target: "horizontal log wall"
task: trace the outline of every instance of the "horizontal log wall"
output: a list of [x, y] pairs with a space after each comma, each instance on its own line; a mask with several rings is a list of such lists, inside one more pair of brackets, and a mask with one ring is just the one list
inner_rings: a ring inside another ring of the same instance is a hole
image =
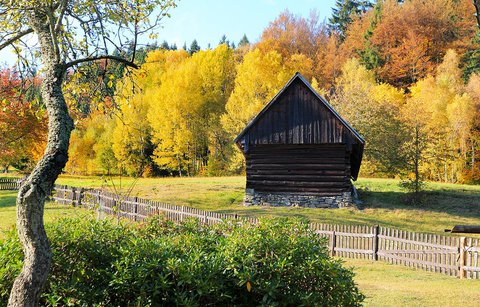
[[351, 190], [350, 175], [350, 159], [345, 145], [339, 144], [323, 144], [319, 145], [253, 145], [246, 154], [247, 168], [246, 167], [247, 179], [246, 187], [259, 192], [283, 192], [326, 195], [333, 196]]

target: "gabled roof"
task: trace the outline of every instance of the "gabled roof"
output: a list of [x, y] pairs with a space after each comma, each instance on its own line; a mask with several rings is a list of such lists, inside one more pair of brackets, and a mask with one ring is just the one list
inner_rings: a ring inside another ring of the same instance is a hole
[[273, 98], [247, 125], [242, 131], [235, 139], [234, 142], [237, 143], [241, 140], [244, 135], [249, 131], [251, 127], [255, 125], [258, 120], [272, 107], [291, 84], [297, 79], [301, 80], [326, 108], [344, 125], [361, 144], [365, 144], [365, 141], [361, 135], [347, 122], [343, 119], [327, 101], [319, 94], [299, 72], [296, 72], [295, 74], [285, 85]]

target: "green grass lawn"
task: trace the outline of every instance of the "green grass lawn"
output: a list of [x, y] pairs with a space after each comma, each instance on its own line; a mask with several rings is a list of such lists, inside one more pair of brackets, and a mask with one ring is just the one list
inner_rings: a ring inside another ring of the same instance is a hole
[[[3, 231], [10, 229], [15, 227], [16, 215], [16, 208], [15, 204], [17, 191], [0, 191], [0, 239], [3, 238]], [[59, 205], [52, 202], [46, 203], [44, 218], [46, 222], [54, 221], [52, 220], [66, 216], [72, 216], [80, 214], [85, 214], [85, 210], [63, 205]]]
[[223, 213], [235, 213], [254, 216], [299, 216], [308, 218], [312, 221], [325, 223], [371, 225], [377, 224], [385, 226], [420, 232], [444, 233], [444, 229], [453, 227], [458, 224], [475, 224], [480, 225], [480, 186], [436, 183], [428, 183], [426, 196], [428, 202], [423, 206], [417, 207], [404, 204], [405, 193], [399, 186], [399, 181], [391, 179], [374, 179], [360, 178], [356, 183], [361, 198], [364, 202], [361, 209], [352, 208], [339, 210], [327, 209], [256, 207], [244, 207], [242, 204], [245, 182], [244, 176], [232, 177], [158, 178], [141, 178], [137, 181], [130, 178], [116, 179], [112, 182], [103, 180], [99, 177], [85, 177], [63, 176], [57, 182], [67, 185], [89, 187], [103, 187], [110, 190], [119, 189], [125, 191], [133, 186], [132, 196], [138, 196], [178, 205], [185, 205], [207, 210], [212, 210]]
[[435, 273], [369, 260], [349, 259], [344, 259], [346, 267], [352, 267], [356, 275], [354, 279], [357, 284], [366, 297], [365, 306], [459, 306], [478, 306], [480, 303], [480, 280], [463, 280]]

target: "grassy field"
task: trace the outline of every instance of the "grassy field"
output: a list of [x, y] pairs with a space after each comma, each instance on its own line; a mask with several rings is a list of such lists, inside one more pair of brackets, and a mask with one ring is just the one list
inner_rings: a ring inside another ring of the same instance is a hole
[[[406, 227], [424, 220], [431, 224], [428, 229], [433, 229], [435, 216], [443, 216], [435, 210], [425, 210], [420, 218], [412, 212], [421, 212], [422, 209], [396, 208], [393, 204], [402, 193], [397, 189], [395, 181], [365, 179], [360, 182], [366, 204], [364, 210], [349, 209], [345, 210], [285, 209], [275, 212], [277, 208], [246, 208], [239, 205], [242, 198], [243, 180], [238, 177], [222, 178], [147, 179], [143, 179], [136, 184], [134, 193], [140, 196], [155, 198], [168, 202], [189, 205], [208, 209], [241, 212], [245, 214], [300, 215], [329, 222], [392, 223]], [[367, 296], [365, 306], [472, 306], [480, 301], [480, 282], [475, 280], [460, 280], [455, 278], [399, 266], [366, 260], [346, 259], [345, 265], [353, 268], [356, 274], [355, 280], [361, 290]], [[477, 187], [442, 185], [434, 185], [431, 197], [456, 197], [464, 204], [472, 203], [478, 205], [479, 193]], [[7, 191], [0, 191], [0, 229], [6, 229], [15, 226], [15, 192]], [[85, 210], [47, 203], [45, 217], [47, 222], [66, 215], [85, 215]], [[61, 183], [79, 186], [101, 186], [102, 182], [95, 178], [69, 178], [61, 178]], [[465, 218], [480, 221], [473, 211], [471, 217], [463, 217], [453, 212], [445, 215], [444, 222], [452, 222]], [[450, 207], [444, 202], [440, 202], [450, 210], [455, 210], [454, 206]], [[398, 222], [393, 222], [396, 215], [400, 215]], [[124, 188], [128, 187], [128, 182], [123, 182]], [[415, 221], [407, 221], [407, 215]], [[382, 203], [383, 198], [391, 201]], [[417, 228], [425, 227], [418, 224]], [[382, 195], [382, 189], [386, 194]]]
[[[0, 191], [0, 239], [3, 238], [3, 231], [10, 229], [15, 226], [16, 216], [16, 209], [15, 205], [16, 195], [16, 191]], [[84, 215], [86, 210], [81, 209], [77, 209], [72, 207], [62, 205], [58, 205], [50, 202], [46, 205], [44, 218], [47, 223], [61, 217], [66, 216], [72, 216], [76, 215], [80, 213], [80, 210]]]
[[236, 213], [245, 215], [266, 216], [301, 216], [313, 221], [326, 223], [372, 225], [376, 224], [414, 231], [436, 233], [443, 233], [445, 229], [460, 224], [480, 224], [480, 186], [436, 183], [428, 183], [427, 188], [427, 203], [420, 207], [409, 206], [404, 204], [405, 193], [399, 186], [399, 181], [390, 179], [359, 179], [356, 185], [360, 193], [360, 197], [364, 203], [360, 209], [354, 208], [335, 210], [324, 210], [300, 208], [245, 207], [241, 205], [244, 191], [245, 181], [244, 176], [234, 177], [161, 178], [142, 178], [137, 181], [130, 178], [116, 179], [112, 182], [103, 180], [99, 177], [82, 177], [62, 176], [57, 182], [67, 185], [89, 187], [101, 187], [111, 190], [120, 190], [125, 191], [133, 186], [132, 196], [138, 196], [178, 205], [185, 205], [207, 210], [213, 210], [224, 213]]
[[434, 273], [426, 272], [405, 267], [367, 260], [351, 259], [345, 259], [345, 265], [352, 268], [356, 274], [355, 281], [361, 290], [366, 295], [365, 306], [463, 306], [478, 306], [480, 303], [480, 281], [476, 280], [462, 280]]

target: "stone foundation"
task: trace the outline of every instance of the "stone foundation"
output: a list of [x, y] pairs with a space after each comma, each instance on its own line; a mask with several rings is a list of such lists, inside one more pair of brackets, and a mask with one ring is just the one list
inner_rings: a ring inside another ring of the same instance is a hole
[[351, 192], [344, 192], [340, 195], [332, 196], [324, 196], [308, 195], [284, 193], [278, 193], [256, 192], [252, 189], [246, 189], [244, 201], [244, 205], [249, 206], [253, 205], [268, 206], [295, 206], [313, 208], [337, 208], [348, 207], [352, 205], [352, 196]]

